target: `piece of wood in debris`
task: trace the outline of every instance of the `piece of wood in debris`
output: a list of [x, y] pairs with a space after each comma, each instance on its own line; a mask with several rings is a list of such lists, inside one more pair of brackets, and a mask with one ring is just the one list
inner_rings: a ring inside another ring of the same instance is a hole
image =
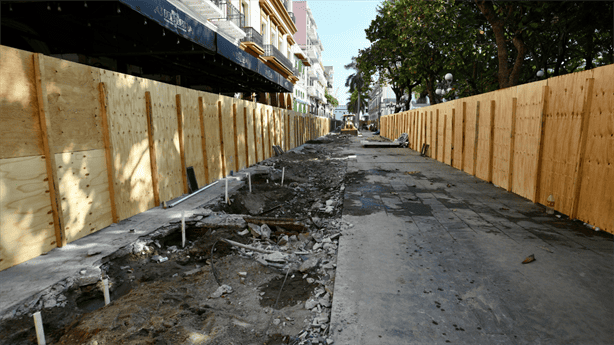
[[292, 231], [303, 232], [307, 231], [308, 227], [303, 223], [295, 219], [289, 218], [284, 218], [262, 217], [255, 217], [245, 216], [244, 219], [246, 222], [260, 225], [265, 224], [269, 226], [279, 226]]

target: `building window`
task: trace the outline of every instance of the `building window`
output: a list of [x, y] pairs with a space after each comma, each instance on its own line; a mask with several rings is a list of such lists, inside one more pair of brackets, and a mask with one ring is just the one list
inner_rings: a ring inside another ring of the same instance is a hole
[[249, 27], [249, 7], [247, 2], [243, 1], [241, 4], [241, 12], [244, 16], [244, 25], [245, 27]]

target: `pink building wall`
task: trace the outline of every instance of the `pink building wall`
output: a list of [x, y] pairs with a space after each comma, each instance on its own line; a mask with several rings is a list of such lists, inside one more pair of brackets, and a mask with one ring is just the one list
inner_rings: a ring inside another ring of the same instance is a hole
[[295, 41], [300, 45], [306, 45], [307, 40], [306, 39], [306, 24], [307, 10], [306, 12], [307, 5], [307, 1], [293, 1], [293, 8], [294, 14], [296, 18], [296, 23], [297, 31], [294, 37]]

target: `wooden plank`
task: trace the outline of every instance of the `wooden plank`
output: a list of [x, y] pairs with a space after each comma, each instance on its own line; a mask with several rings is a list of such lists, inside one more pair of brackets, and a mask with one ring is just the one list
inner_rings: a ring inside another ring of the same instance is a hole
[[114, 170], [112, 162], [112, 157], [113, 147], [110, 138], [109, 123], [108, 114], [107, 116], [108, 101], [106, 87], [105, 83], [100, 82], [99, 85], [99, 93], [100, 113], [102, 121], [102, 131], [103, 135], [106, 167], [110, 207], [111, 207], [112, 222], [115, 223], [119, 222], [119, 219], [115, 202], [115, 187], [113, 182]]
[[246, 152], [246, 143], [245, 120], [245, 113], [246, 107], [248, 102], [244, 100], [240, 99], [235, 99], [237, 107], [236, 126], [236, 131], [237, 143], [235, 146], [235, 150], [237, 165], [237, 172], [247, 167]]
[[580, 186], [580, 195], [578, 203], [577, 218], [610, 233], [614, 233], [614, 182], [614, 82], [614, 64], [592, 69], [594, 81], [588, 124], [587, 131], [587, 141], [582, 166], [583, 164]]
[[478, 143], [480, 127], [480, 101], [476, 101], [475, 130], [474, 144], [473, 155], [473, 164], [472, 175], [477, 176], [477, 172], [478, 150]]
[[435, 160], [438, 160], [439, 144], [439, 137], [440, 133], [439, 128], [439, 109], [435, 109], [435, 126], [434, 124], [435, 130], [435, 136], [434, 134], [435, 141], [434, 148], [435, 152], [434, 157]]
[[[245, 148], [244, 146], [245, 154], [245, 163], [247, 167], [251, 166], [250, 161], [250, 152], [249, 148], [250, 148], [249, 132], [248, 127], [249, 129], [248, 118], [248, 106], [247, 106], [243, 108], [243, 112], [244, 134], [244, 140]], [[250, 117], [251, 119], [251, 115], [250, 113]]]
[[113, 223], [112, 210], [109, 191], [109, 186], [104, 149], [61, 153], [55, 154], [56, 166], [59, 184], [59, 192], [63, 217], [63, 224], [67, 242], [68, 243], [102, 229]]
[[257, 163], [262, 160], [260, 158], [261, 154], [258, 152], [261, 151], [260, 146], [261, 136], [260, 131], [258, 127], [260, 121], [257, 120], [257, 112], [255, 106], [252, 110], [253, 125], [254, 139], [254, 147], [255, 159], [254, 163]]
[[466, 123], [467, 121], [466, 116], [467, 118], [466, 113], [467, 103], [463, 101], [462, 104], [461, 112], [462, 122], [462, 128], [460, 134], [461, 138], [462, 136], [461, 143], [461, 163], [460, 170], [464, 171], [465, 167], [466, 153], [465, 141], [466, 135]]
[[33, 59], [37, 98], [38, 109], [43, 147], [46, 164], [49, 188], [49, 195], [53, 213], [56, 242], [58, 247], [63, 247], [67, 243], [62, 221], [63, 217], [62, 210], [59, 206], [59, 200], [58, 181], [55, 168], [56, 166], [55, 157], [51, 152], [51, 147], [53, 144], [50, 137], [49, 130], [51, 127], [50, 118], [46, 116], [47, 112], [47, 100], [43, 97], [46, 93], [46, 84], [42, 82], [46, 77], [45, 71], [43, 63], [44, 55], [40, 54], [34, 54]]
[[[196, 179], [199, 186], [205, 186], [208, 182], [208, 174], [205, 167], [206, 161], [205, 159], [206, 145], [203, 146], [204, 134], [205, 133], [203, 124], [202, 101], [199, 97], [199, 91], [180, 87], [177, 87], [177, 92], [181, 95], [182, 131], [185, 167], [193, 167]], [[184, 168], [183, 173], [187, 178], [187, 173]]]
[[456, 150], [455, 149], [455, 140], [456, 132], [455, 128], [456, 116], [456, 109], [452, 107], [451, 112], [451, 133], [450, 138], [451, 136], [450, 145], [450, 160], [449, 164], [450, 166], [454, 166], [454, 155]]
[[546, 113], [548, 110], [549, 88], [547, 84], [543, 86], [542, 106], [542, 110], [540, 116], [538, 133], [540, 133], [537, 145], [538, 149], [538, 153], [536, 157], [536, 172], [535, 177], [534, 190], [532, 202], [537, 203], [540, 199], [540, 188], [543, 160], [542, 162], [543, 148], [544, 129], [545, 127]]
[[0, 271], [34, 258], [55, 248], [57, 244], [54, 215], [49, 195], [50, 191], [45, 156], [20, 157], [0, 159], [0, 184], [2, 188], [2, 201], [0, 205]]
[[150, 159], [150, 163], [152, 178], [152, 183], [154, 199], [154, 205], [159, 207], [160, 203], [159, 188], [158, 168], [157, 170], [156, 152], [155, 137], [153, 121], [153, 112], [151, 100], [151, 96], [150, 91], [145, 91], [146, 112], [146, 116], [147, 120], [149, 149]]
[[183, 185], [183, 193], [186, 194], [189, 192], [188, 187], [187, 178], [185, 150], [184, 124], [184, 119], [182, 103], [180, 94], [176, 94], [176, 108], [178, 128], [179, 151], [180, 155], [181, 167], [181, 173]]
[[514, 161], [515, 143], [516, 121], [517, 99], [515, 96], [512, 101], [512, 113], [510, 137], [509, 163], [508, 172], [508, 185], [507, 190], [512, 192], [513, 186], [513, 181]]
[[492, 182], [496, 185], [504, 188], [508, 187], [509, 167], [510, 139], [512, 116], [512, 100], [517, 96], [516, 87], [510, 87], [505, 89], [496, 91], [493, 96], [496, 107], [495, 112], [493, 142], [493, 168]]
[[199, 97], [198, 99], [200, 124], [201, 134], [202, 141], [201, 142], [202, 147], [203, 165], [205, 177], [205, 184], [208, 184], [212, 182], [209, 176], [209, 172], [208, 163], [209, 161], [207, 153], [207, 144], [205, 128], [204, 109], [204, 101], [203, 97]]
[[487, 182], [492, 182], [493, 173], [494, 157], [494, 142], [495, 140], [494, 135], [495, 127], [494, 123], [495, 119], [495, 113], [496, 105], [495, 100], [491, 100], [490, 105], [490, 122], [489, 151], [488, 177]]
[[224, 127], [223, 116], [222, 111], [223, 113], [223, 107], [221, 99], [217, 103], [219, 130], [220, 145], [221, 161], [221, 166], [222, 178], [228, 176], [226, 164], [226, 157], [225, 159], [226, 153], [224, 148], [225, 144], [225, 141], [223, 127]]
[[262, 147], [262, 160], [264, 160], [268, 158], [266, 146], [267, 140], [265, 135], [268, 131], [265, 131], [266, 118], [265, 116], [266, 112], [264, 107], [260, 107], [260, 132]]
[[586, 147], [588, 136], [588, 129], [590, 121], [590, 117], [591, 103], [593, 99], [594, 78], [587, 78], [581, 116], [580, 141], [577, 155], [576, 166], [573, 183], [572, 207], [571, 208], [570, 218], [574, 219], [577, 217], [580, 192], [584, 167], [584, 159], [586, 155]]
[[235, 102], [232, 106], [233, 128], [234, 136], [233, 134], [234, 140], [234, 162], [235, 162], [234, 166], [235, 172], [239, 172], [239, 150], [238, 148], [240, 143], [239, 138], [237, 124], [237, 105]]
[[204, 109], [205, 119], [206, 142], [207, 146], [207, 163], [209, 172], [210, 182], [212, 182], [224, 177], [221, 143], [222, 138], [220, 134], [220, 129], [221, 123], [219, 117], [219, 113], [221, 110], [219, 106], [220, 95], [203, 92], [201, 94], [205, 103]]
[[9, 82], [0, 82], [0, 141], [0, 158], [9, 158], [29, 156], [44, 156], [44, 150], [41, 132], [37, 88], [32, 53], [0, 45], [0, 80]]
[[448, 119], [447, 115], [444, 114], [443, 117], [444, 118], [443, 125], [443, 138], [442, 145], [443, 143], [442, 162], [445, 163], [446, 163], [446, 158], [445, 160], [446, 153], [446, 149], [447, 145], [446, 144], [446, 140], [448, 136], [447, 131], [447, 119]]
[[100, 69], [69, 61], [46, 56], [42, 61], [44, 65], [46, 90], [43, 96], [47, 102], [48, 116], [50, 120], [51, 127], [48, 129], [52, 145], [50, 149], [52, 154], [63, 152], [81, 151], [105, 148], [102, 132], [102, 122], [99, 116], [99, 92], [98, 85], [100, 81]]

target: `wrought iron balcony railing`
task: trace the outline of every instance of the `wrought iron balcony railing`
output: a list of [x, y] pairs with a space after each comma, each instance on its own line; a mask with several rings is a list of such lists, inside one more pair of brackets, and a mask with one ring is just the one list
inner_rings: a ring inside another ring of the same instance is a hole
[[292, 65], [289, 59], [280, 52], [275, 46], [271, 45], [265, 45], [264, 48], [265, 52], [264, 56], [271, 56], [277, 58], [284, 66], [290, 70], [292, 70]]
[[240, 28], [243, 28], [245, 25], [245, 16], [233, 5], [229, 1], [225, 0], [214, 0], [213, 2], [219, 7], [221, 8], [225, 16], [224, 18], [213, 18], [216, 19], [220, 19], [220, 20], [224, 19], [233, 23]]
[[263, 42], [263, 38], [261, 34], [258, 31], [251, 27], [243, 27], [242, 29], [244, 30], [246, 34], [245, 38], [241, 39], [242, 42], [251, 42], [255, 43], [262, 48], [264, 46]]

